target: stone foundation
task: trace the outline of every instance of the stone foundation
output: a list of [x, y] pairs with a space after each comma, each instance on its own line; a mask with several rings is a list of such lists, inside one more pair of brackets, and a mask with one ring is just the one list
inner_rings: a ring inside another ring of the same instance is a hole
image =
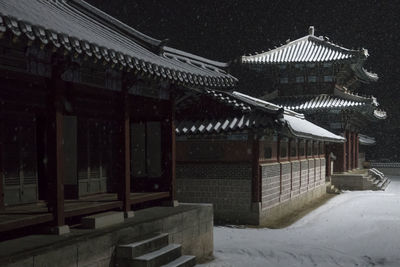
[[123, 223], [97, 230], [77, 229], [71, 229], [71, 233], [63, 236], [47, 235], [33, 235], [0, 243], [0, 266], [14, 267], [19, 266], [31, 267], [36, 266], [56, 266], [60, 267], [67, 266], [103, 267], [114, 266], [116, 245], [126, 244], [143, 239], [147, 235], [158, 232], [169, 233], [170, 242], [182, 244], [182, 253], [196, 256], [200, 260], [211, 257], [213, 252], [213, 211], [211, 205], [181, 205], [177, 207], [155, 207], [135, 212], [135, 217], [127, 219]]

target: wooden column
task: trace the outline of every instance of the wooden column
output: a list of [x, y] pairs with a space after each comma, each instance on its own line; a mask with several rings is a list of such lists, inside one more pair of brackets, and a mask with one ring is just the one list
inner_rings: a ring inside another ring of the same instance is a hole
[[330, 144], [325, 144], [325, 149], [326, 165], [326, 177], [330, 177], [331, 175], [331, 151]]
[[354, 132], [352, 132], [352, 169], [355, 169], [356, 167], [356, 133]]
[[121, 178], [120, 187], [118, 191], [118, 199], [123, 202], [123, 210], [126, 214], [131, 211], [130, 198], [131, 187], [131, 183], [130, 162], [131, 162], [130, 155], [130, 118], [129, 101], [129, 97], [126, 83], [124, 83], [121, 94], [122, 101], [121, 118], [121, 144], [120, 142], [121, 150]]
[[47, 162], [46, 167], [46, 178], [48, 185], [48, 209], [53, 213], [55, 226], [61, 226], [65, 224], [64, 209], [64, 179], [63, 164], [64, 160], [63, 141], [63, 110], [65, 83], [60, 79], [58, 75], [55, 75], [48, 83], [49, 102], [48, 103], [46, 133], [47, 144], [46, 153], [46, 158]]
[[352, 168], [352, 136], [350, 129], [348, 132], [347, 130], [347, 171], [350, 171]]
[[177, 198], [176, 195], [176, 153], [175, 114], [175, 96], [171, 92], [169, 109], [166, 115], [167, 116], [162, 123], [163, 131], [163, 147], [162, 151], [163, 155], [162, 158], [164, 162], [164, 167], [165, 169], [164, 174], [164, 178], [166, 182], [165, 188], [167, 188], [170, 194], [170, 201], [166, 201], [165, 204], [175, 206]]
[[358, 167], [359, 157], [359, 136], [357, 132], [355, 138], [356, 142], [355, 140], [356, 146], [356, 154], [355, 163], [355, 167], [358, 168], [359, 166]]
[[254, 132], [249, 135], [249, 138], [251, 138], [252, 150], [252, 201], [253, 203], [257, 203], [261, 202], [261, 180], [260, 173], [259, 160], [260, 156], [259, 145], [259, 139], [258, 135]]
[[3, 169], [3, 161], [2, 157], [3, 147], [2, 135], [0, 132], [0, 210], [4, 209], [4, 193], [3, 176], [4, 178]]

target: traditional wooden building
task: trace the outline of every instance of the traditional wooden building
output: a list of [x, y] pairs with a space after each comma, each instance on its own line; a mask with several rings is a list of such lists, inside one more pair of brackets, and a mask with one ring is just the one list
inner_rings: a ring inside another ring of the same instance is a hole
[[340, 173], [358, 168], [359, 148], [359, 134], [368, 130], [368, 126], [371, 122], [375, 123], [386, 118], [386, 112], [381, 109], [376, 97], [360, 95], [364, 86], [377, 80], [379, 76], [363, 68], [369, 52], [365, 49], [354, 50], [345, 48], [332, 42], [326, 37], [318, 37], [314, 35], [314, 27], [310, 27], [308, 35], [293, 41], [288, 40], [286, 44], [271, 50], [253, 55], [242, 56], [239, 64], [234, 67], [240, 80], [240, 89], [253, 95], [272, 102], [291, 110], [304, 113], [308, 119], [323, 127], [346, 137], [346, 144], [336, 144], [328, 148], [336, 157], [334, 171]]
[[133, 206], [153, 201], [168, 201], [172, 204], [175, 199], [175, 131], [174, 118], [176, 100], [189, 91], [205, 88], [224, 89], [234, 86], [237, 80], [220, 68], [225, 65], [165, 46], [165, 42], [151, 38], [129, 27], [81, 0], [24, 0], [18, 1], [0, 0], [0, 216], [0, 233], [23, 227], [45, 223], [59, 227], [66, 225], [72, 218], [108, 210], [122, 210], [129, 216]]
[[192, 94], [177, 102], [176, 116], [177, 148], [177, 198], [181, 202], [213, 203], [215, 219], [220, 222], [261, 225], [267, 225], [298, 208], [305, 203], [326, 193], [325, 147], [329, 144], [345, 142], [345, 138], [334, 134], [304, 119], [303, 115], [268, 102], [237, 92], [231, 93], [208, 89], [205, 93]]

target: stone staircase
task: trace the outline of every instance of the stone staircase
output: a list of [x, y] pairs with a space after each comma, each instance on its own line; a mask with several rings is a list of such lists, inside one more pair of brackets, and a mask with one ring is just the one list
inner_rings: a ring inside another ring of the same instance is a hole
[[344, 173], [334, 173], [331, 178], [331, 183], [333, 186], [332, 188], [328, 188], [331, 192], [329, 193], [337, 193], [343, 190], [385, 190], [391, 181], [383, 173], [373, 167], [372, 169], [357, 169]]
[[147, 239], [140, 241], [124, 245], [119, 245], [116, 250], [116, 267], [154, 267], [158, 266], [171, 267], [190, 267], [195, 266], [196, 262], [195, 256], [186, 255], [182, 255], [181, 250], [181, 245], [177, 244], [169, 244], [169, 238], [167, 233], [161, 233]]
[[368, 177], [367, 175], [368, 180], [370, 183], [370, 190], [385, 190], [391, 181], [390, 179], [386, 177], [383, 173], [378, 170], [374, 168], [372, 168], [368, 170]]

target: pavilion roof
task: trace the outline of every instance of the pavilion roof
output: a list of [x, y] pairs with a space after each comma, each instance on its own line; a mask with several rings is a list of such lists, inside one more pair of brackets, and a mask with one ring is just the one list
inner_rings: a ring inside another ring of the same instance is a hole
[[363, 48], [358, 50], [349, 49], [329, 41], [329, 38], [321, 36], [318, 37], [314, 35], [314, 30], [310, 26], [310, 34], [275, 48], [266, 52], [258, 53], [251, 55], [246, 55], [241, 57], [242, 64], [266, 65], [275, 64], [297, 63], [342, 62], [347, 62], [351, 64], [351, 67], [359, 79], [364, 82], [375, 81], [378, 79], [378, 75], [368, 71], [363, 67], [363, 63], [369, 55], [367, 50]]
[[233, 86], [237, 83], [237, 79], [224, 71], [225, 64], [200, 57], [166, 46], [164, 41], [154, 39], [134, 29], [81, 0], [20, 0], [16, 1], [0, 0], [0, 34], [9, 33], [16, 37], [21, 37], [28, 42], [38, 41], [43, 46], [61, 50], [76, 56], [81, 55], [88, 58], [94, 62], [101, 62], [121, 69], [137, 71], [151, 77], [168, 80], [174, 83], [179, 83], [191, 86], [206, 86], [212, 88], [228, 88]]
[[379, 104], [376, 98], [372, 96], [368, 97], [355, 94], [350, 92], [335, 88], [333, 95], [322, 94], [318, 95], [306, 96], [284, 97], [279, 97], [273, 100], [273, 102], [284, 108], [299, 112], [308, 113], [313, 113], [323, 111], [339, 111], [349, 109], [358, 111], [373, 119], [386, 119], [387, 115], [385, 111], [379, 108]]

